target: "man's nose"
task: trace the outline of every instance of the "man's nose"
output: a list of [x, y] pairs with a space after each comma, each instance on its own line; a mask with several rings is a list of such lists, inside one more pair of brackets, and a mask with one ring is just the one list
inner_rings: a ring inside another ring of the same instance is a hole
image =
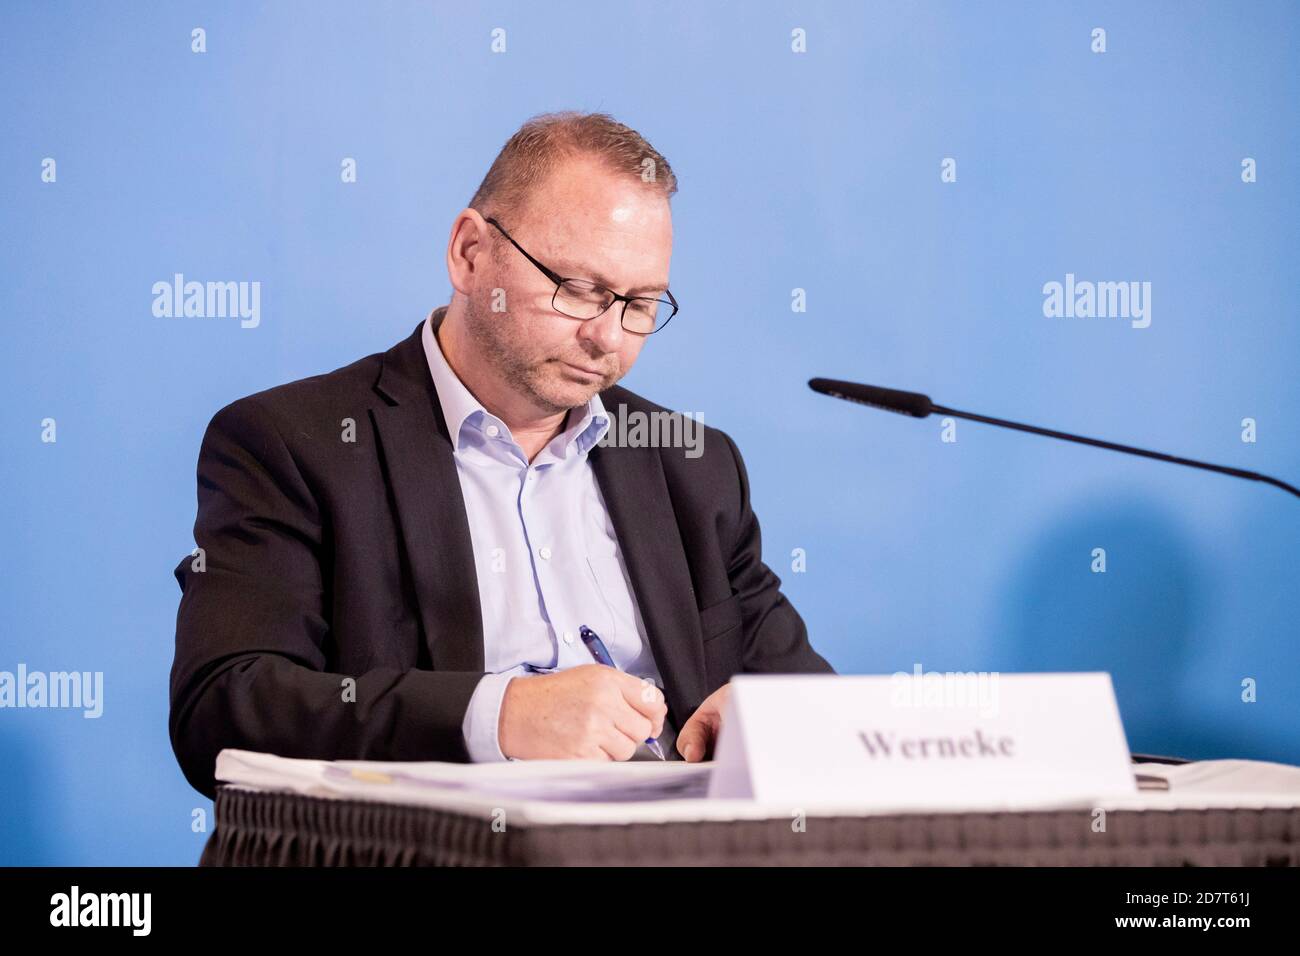
[[626, 334], [621, 322], [624, 303], [617, 300], [601, 315], [583, 322], [580, 334], [598, 348], [602, 354], [614, 353], [620, 349]]

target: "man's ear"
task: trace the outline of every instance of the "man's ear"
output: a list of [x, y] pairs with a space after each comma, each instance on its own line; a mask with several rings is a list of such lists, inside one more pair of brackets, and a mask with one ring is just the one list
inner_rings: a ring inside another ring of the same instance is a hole
[[475, 286], [476, 265], [481, 272], [486, 260], [480, 257], [490, 248], [489, 226], [477, 210], [467, 207], [458, 214], [452, 225], [446, 253], [446, 261], [449, 279], [454, 289], [463, 295], [469, 295]]

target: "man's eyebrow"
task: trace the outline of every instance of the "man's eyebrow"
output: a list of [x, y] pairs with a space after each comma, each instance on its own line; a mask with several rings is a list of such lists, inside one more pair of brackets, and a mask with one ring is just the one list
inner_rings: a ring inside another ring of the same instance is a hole
[[[615, 287], [615, 281], [588, 267], [579, 265], [570, 260], [558, 259], [556, 264], [551, 267], [564, 278], [579, 278], [593, 280], [614, 291]], [[662, 292], [667, 290], [668, 282], [653, 283], [653, 282], [630, 288], [625, 294], [631, 296], [647, 292]]]

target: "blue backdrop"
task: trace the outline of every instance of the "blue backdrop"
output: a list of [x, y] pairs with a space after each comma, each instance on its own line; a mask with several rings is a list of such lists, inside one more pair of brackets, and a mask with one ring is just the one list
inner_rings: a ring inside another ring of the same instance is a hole
[[[182, 780], [167, 739], [167, 687], [179, 590], [170, 571], [193, 546], [196, 453], [208, 418], [231, 399], [387, 349], [450, 294], [443, 259], [449, 226], [509, 134], [532, 113], [567, 108], [606, 110], [641, 131], [670, 159], [680, 178], [672, 286], [684, 309], [647, 347], [625, 385], [731, 432], [746, 455], [767, 556], [819, 648], [840, 671], [1102, 669], [1113, 673], [1133, 750], [1300, 761], [1296, 558], [1300, 556], [1300, 502], [1268, 487], [960, 422], [947, 443], [938, 419], [918, 422], [819, 397], [805, 383], [818, 375], [919, 389], [945, 404], [1300, 478], [1297, 294], [1300, 10], [1295, 3], [499, 3], [51, 4], [10, 2], [0, 11], [1, 286], [0, 669], [103, 671], [103, 717], [87, 720], [76, 710], [0, 709], [0, 864], [193, 864], [206, 837], [192, 822], [211, 807]], [[260, 322], [154, 316], [152, 285], [179, 273], [192, 280], [260, 282]], [[1150, 283], [1150, 320], [1046, 317], [1043, 286], [1067, 278]]]

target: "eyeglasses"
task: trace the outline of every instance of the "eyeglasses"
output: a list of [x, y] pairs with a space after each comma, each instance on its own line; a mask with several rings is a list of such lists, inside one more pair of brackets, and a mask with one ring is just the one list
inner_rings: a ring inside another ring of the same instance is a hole
[[665, 299], [622, 295], [586, 279], [563, 277], [537, 260], [519, 245], [493, 217], [485, 220], [500, 231], [513, 246], [557, 286], [551, 304], [557, 312], [572, 318], [584, 320], [594, 319], [605, 312], [616, 302], [624, 303], [620, 322], [626, 331], [646, 335], [661, 330], [678, 311], [678, 305], [670, 290], [665, 290]]

